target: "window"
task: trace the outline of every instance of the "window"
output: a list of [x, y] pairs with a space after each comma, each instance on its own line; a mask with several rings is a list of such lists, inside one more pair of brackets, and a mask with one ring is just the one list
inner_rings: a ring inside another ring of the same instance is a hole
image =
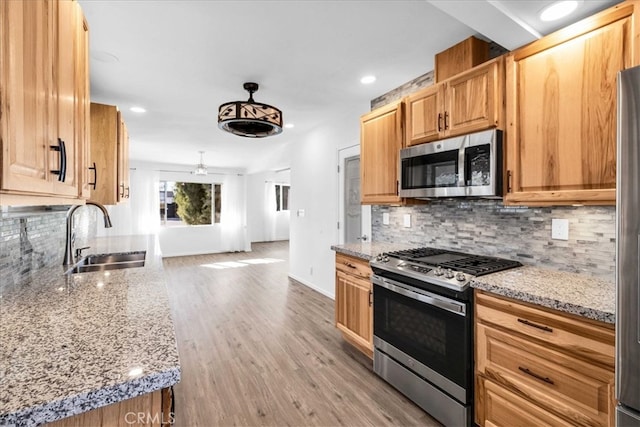
[[165, 181], [160, 181], [160, 207], [161, 223], [166, 226], [187, 225], [203, 225], [216, 223], [220, 223], [221, 209], [221, 184], [197, 183]]
[[276, 202], [276, 211], [285, 211], [289, 210], [288, 204], [290, 185], [275, 184]]

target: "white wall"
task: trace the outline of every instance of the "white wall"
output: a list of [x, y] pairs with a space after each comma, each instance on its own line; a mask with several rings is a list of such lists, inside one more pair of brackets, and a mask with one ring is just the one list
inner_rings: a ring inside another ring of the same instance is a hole
[[[345, 111], [303, 136], [299, 142], [292, 144], [291, 181], [290, 263], [290, 277], [324, 294], [333, 298], [335, 291], [335, 253], [329, 248], [338, 241], [338, 192], [337, 149], [349, 146], [359, 143], [359, 116], [370, 109], [366, 102], [364, 105]], [[304, 209], [304, 217], [297, 214], [300, 209]]]
[[279, 172], [273, 171], [264, 172], [247, 175], [247, 223], [250, 242], [263, 242], [279, 240], [289, 240], [290, 211], [275, 211], [275, 197], [268, 198], [268, 192], [273, 190], [272, 184], [290, 184], [290, 170], [286, 169]]

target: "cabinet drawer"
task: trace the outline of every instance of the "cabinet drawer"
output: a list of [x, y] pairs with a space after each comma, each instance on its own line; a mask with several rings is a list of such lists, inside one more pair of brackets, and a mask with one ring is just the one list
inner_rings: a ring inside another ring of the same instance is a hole
[[520, 427], [543, 426], [573, 426], [571, 424], [496, 384], [491, 381], [484, 379], [480, 379], [478, 386], [478, 407], [477, 420], [479, 425], [490, 427]]
[[371, 276], [371, 269], [369, 265], [368, 261], [364, 260], [358, 258], [337, 253], [336, 256], [336, 270], [358, 277], [369, 280]]
[[526, 339], [479, 324], [477, 328], [477, 372], [505, 387], [521, 394], [531, 401], [572, 421], [574, 425], [593, 426], [602, 426], [613, 425], [612, 403], [613, 397], [614, 372], [587, 362], [578, 360], [571, 356], [542, 346]]
[[615, 340], [614, 330], [598, 325], [593, 322], [583, 321], [559, 314], [552, 313], [513, 301], [476, 292], [476, 315], [479, 322], [494, 325], [540, 341], [547, 346], [553, 346], [568, 352], [584, 360], [593, 361], [613, 369], [615, 358], [614, 344]]

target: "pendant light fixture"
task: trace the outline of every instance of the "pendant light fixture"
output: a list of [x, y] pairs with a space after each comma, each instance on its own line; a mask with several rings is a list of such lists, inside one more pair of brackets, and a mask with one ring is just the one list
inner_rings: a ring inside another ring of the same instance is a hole
[[207, 167], [204, 165], [203, 158], [204, 151], [199, 151], [200, 155], [200, 163], [196, 165], [196, 169], [191, 173], [195, 175], [206, 176], [207, 174]]
[[253, 95], [259, 88], [258, 83], [248, 82], [242, 86], [250, 93], [248, 101], [238, 101], [225, 103], [220, 105], [218, 115], [218, 127], [223, 130], [239, 136], [254, 138], [260, 138], [280, 134], [282, 130], [283, 119], [281, 110], [275, 107], [266, 104], [254, 102]]

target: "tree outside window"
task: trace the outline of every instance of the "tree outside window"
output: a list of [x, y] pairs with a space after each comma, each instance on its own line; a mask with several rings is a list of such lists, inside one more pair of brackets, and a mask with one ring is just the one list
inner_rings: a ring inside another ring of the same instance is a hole
[[221, 184], [182, 182], [160, 181], [160, 212], [163, 225], [206, 225], [216, 223], [220, 223], [221, 211]]
[[276, 201], [276, 211], [285, 211], [289, 210], [289, 197], [290, 185], [277, 184], [275, 185]]

